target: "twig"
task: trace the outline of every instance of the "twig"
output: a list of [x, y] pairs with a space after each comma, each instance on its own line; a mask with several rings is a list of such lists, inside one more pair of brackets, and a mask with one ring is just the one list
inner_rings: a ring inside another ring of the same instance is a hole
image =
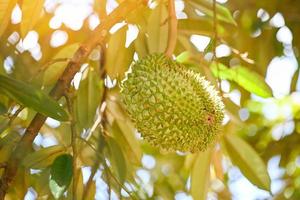
[[[80, 137], [79, 138], [79, 139], [85, 142], [91, 149], [95, 151], [96, 155], [100, 160], [101, 161], [102, 161], [104, 166], [108, 167], [103, 156], [99, 154], [98, 150], [94, 146], [84, 139]], [[120, 187], [132, 198], [130, 199], [137, 199], [139, 198], [134, 198], [127, 188], [121, 184], [118, 180], [113, 174], [109, 168], [108, 168], [108, 172], [109, 174]]]
[[175, 48], [177, 39], [177, 26], [178, 22], [176, 16], [175, 5], [174, 1], [176, 0], [168, 0], [168, 4], [169, 20], [168, 38], [168, 45], [166, 49], [165, 54], [167, 57], [171, 57]]
[[[105, 121], [103, 118], [105, 118], [105, 114], [106, 104], [105, 102], [107, 94], [107, 86], [106, 88], [103, 81], [103, 86], [104, 89], [103, 94], [100, 105], [99, 111], [100, 113], [98, 117], [95, 121], [90, 131], [89, 136], [91, 136], [94, 131], [100, 126], [101, 126], [101, 133], [98, 143], [97, 150], [98, 148], [97, 152], [102, 152], [103, 150], [103, 146], [104, 146], [102, 139], [104, 140], [103, 135], [103, 128]], [[87, 195], [90, 189], [91, 185], [93, 181], [93, 178], [100, 164], [101, 160], [98, 156], [97, 159], [93, 165], [91, 174], [84, 189], [84, 199]], [[104, 79], [106, 75], [106, 71], [104, 66], [105, 60], [104, 62], [105, 56], [105, 45], [102, 45], [101, 48], [101, 59], [99, 64], [100, 66], [100, 74], [99, 74], [102, 80], [104, 80]], [[89, 137], [85, 138], [88, 139]], [[83, 140], [86, 141], [88, 140]]]
[[219, 65], [218, 60], [216, 55], [216, 51], [218, 38], [218, 32], [217, 28], [218, 24], [217, 16], [216, 1], [217, 0], [213, 0], [213, 29], [214, 33], [213, 50], [213, 61], [215, 61], [217, 68], [217, 75], [218, 85], [219, 83], [218, 87], [222, 97], [223, 95], [223, 93], [221, 87], [221, 79], [219, 77]]
[[[79, 48], [71, 59], [68, 63], [63, 73], [57, 82], [54, 88], [51, 90], [50, 95], [56, 100], [60, 99], [65, 93], [69, 87], [70, 83], [74, 76], [80, 69], [81, 65], [88, 56], [95, 46], [103, 41], [108, 33], [109, 29], [118, 22], [123, 20], [129, 13], [141, 4], [141, 0], [132, 1], [131, 0], [127, 1], [124, 1], [111, 13], [107, 17], [95, 30], [92, 36], [87, 39]], [[43, 125], [46, 119], [44, 115], [38, 113], [33, 119], [28, 127], [25, 132], [25, 133], [10, 156], [8, 160], [7, 165], [0, 181], [0, 200], [4, 200], [5, 195], [7, 191], [15, 177], [19, 166], [21, 161], [25, 156], [28, 152], [31, 146], [34, 139]]]
[[6, 168], [7, 167], [7, 163], [5, 161], [4, 163], [0, 163], [0, 170], [2, 168]]
[[15, 112], [13, 115], [9, 116], [9, 119], [8, 126], [11, 126], [12, 123], [19, 114], [24, 108], [23, 106], [20, 106]]
[[70, 93], [66, 95], [67, 104], [69, 112], [71, 116], [71, 122], [70, 126], [71, 130], [71, 144], [73, 155], [73, 160], [72, 164], [73, 172], [73, 182], [72, 195], [73, 193], [72, 199], [75, 200], [77, 199], [77, 182], [78, 178], [77, 163], [78, 152], [76, 140], [78, 133], [77, 135], [76, 127], [76, 123], [74, 111], [74, 104], [73, 106], [74, 98], [74, 93], [72, 90]]
[[107, 190], [108, 194], [108, 199], [110, 200], [111, 198], [111, 186], [109, 173], [108, 170], [110, 170], [106, 167], [109, 167], [105, 165], [104, 169], [106, 178], [106, 181], [108, 186]]

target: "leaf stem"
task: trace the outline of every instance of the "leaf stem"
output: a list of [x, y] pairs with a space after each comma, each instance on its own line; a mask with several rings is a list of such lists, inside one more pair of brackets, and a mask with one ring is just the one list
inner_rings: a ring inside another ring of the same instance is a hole
[[71, 90], [66, 96], [68, 110], [71, 116], [71, 122], [70, 126], [71, 130], [71, 144], [73, 155], [72, 169], [73, 173], [72, 195], [72, 199], [75, 200], [77, 199], [77, 182], [78, 178], [77, 161], [78, 153], [77, 144], [76, 137], [77, 139], [76, 121], [76, 117], [74, 113], [74, 104], [73, 106], [74, 100], [74, 90]]
[[177, 26], [178, 22], [176, 17], [175, 4], [175, 0], [168, 0], [168, 6], [169, 18], [168, 41], [168, 45], [166, 49], [165, 54], [167, 57], [171, 57], [173, 53], [176, 46], [177, 36]]

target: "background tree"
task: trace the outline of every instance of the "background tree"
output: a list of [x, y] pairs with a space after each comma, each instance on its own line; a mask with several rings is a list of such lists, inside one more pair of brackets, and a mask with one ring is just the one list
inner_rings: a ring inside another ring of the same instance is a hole
[[[299, 39], [300, 29], [300, 2], [291, 0], [270, 2], [265, 0], [230, 1], [200, 0], [112, 0], [62, 1], [0, 0], [0, 195], [0, 199], [191, 199], [300, 199], [299, 155], [300, 131], [299, 121], [300, 105], [298, 78], [299, 72], [298, 63], [300, 43]], [[206, 77], [219, 91], [225, 105], [226, 115], [218, 142], [205, 152], [191, 153], [181, 152], [167, 153], [153, 147], [141, 138], [126, 112], [120, 98], [120, 83], [132, 62], [154, 53], [163, 53]]]

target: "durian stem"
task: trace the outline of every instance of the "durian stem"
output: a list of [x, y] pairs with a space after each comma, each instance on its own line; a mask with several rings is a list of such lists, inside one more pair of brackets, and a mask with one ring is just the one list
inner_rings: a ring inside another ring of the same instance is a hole
[[175, 0], [168, 0], [168, 7], [169, 17], [169, 21], [168, 26], [169, 24], [168, 35], [168, 45], [166, 49], [165, 54], [167, 57], [171, 57], [175, 48], [177, 39], [177, 26], [178, 22], [176, 17], [175, 4]]
[[213, 0], [213, 29], [214, 33], [213, 50], [213, 61], [215, 61], [217, 68], [217, 74], [218, 86], [221, 96], [223, 96], [223, 93], [221, 87], [221, 79], [219, 77], [219, 67], [218, 60], [216, 55], [216, 51], [218, 39], [218, 29], [217, 31], [218, 22], [217, 15], [216, 0]]
[[[93, 33], [79, 48], [68, 63], [65, 70], [50, 93], [51, 97], [56, 100], [60, 99], [65, 93], [67, 91], [74, 76], [80, 69], [82, 64], [86, 59], [90, 53], [98, 44], [102, 43], [108, 33], [109, 29], [114, 25], [119, 22], [125, 19], [127, 15], [143, 3], [144, 4], [146, 3], [145, 0], [138, 0], [134, 1], [130, 0], [125, 0], [112, 12], [108, 15], [106, 19], [99, 25]], [[4, 200], [7, 191], [16, 177], [18, 169], [21, 165], [21, 161], [30, 151], [31, 146], [33, 141], [46, 120], [47, 117], [42, 115], [38, 113], [33, 119], [30, 124], [27, 128], [23, 136], [14, 149], [9, 158], [7, 162], [7, 167], [6, 167], [0, 180], [0, 200]]]

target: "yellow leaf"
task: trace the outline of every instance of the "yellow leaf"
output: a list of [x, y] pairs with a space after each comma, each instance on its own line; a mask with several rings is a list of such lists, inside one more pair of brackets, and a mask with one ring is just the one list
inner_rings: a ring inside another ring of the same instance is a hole
[[210, 165], [212, 154], [212, 153], [211, 149], [206, 150], [208, 151], [198, 153], [191, 173], [191, 193], [193, 197], [194, 200], [206, 200], [207, 192], [209, 184], [210, 178]]
[[[68, 62], [58, 62], [49, 66], [46, 70], [44, 76], [44, 85], [50, 85], [55, 83], [59, 77], [63, 72], [66, 66], [66, 63]], [[66, 46], [57, 53], [51, 60], [54, 60], [60, 58], [71, 58], [76, 51], [79, 47], [79, 43], [76, 43]]]
[[35, 1], [29, 0], [23, 0], [22, 7], [22, 19], [20, 27], [21, 31], [21, 37], [24, 38], [28, 32], [32, 30], [38, 21], [39, 19], [43, 8], [44, 0], [33, 0]]
[[270, 191], [270, 178], [268, 174], [267, 169], [263, 161], [252, 147], [242, 139], [236, 135], [232, 134], [225, 134], [223, 139], [223, 143], [233, 163], [234, 164], [239, 167], [239, 168], [245, 177], [254, 184], [260, 188], [265, 190]]
[[52, 164], [52, 163], [58, 155], [59, 155], [65, 152], [65, 147], [61, 145], [56, 145], [58, 146], [53, 146], [45, 148], [43, 148], [39, 150], [27, 155], [22, 162], [22, 165], [26, 167], [27, 168], [35, 168], [33, 169], [43, 168], [47, 167]]
[[17, 1], [15, 0], [0, 0], [0, 37], [4, 32], [9, 23], [11, 16], [11, 12], [14, 7], [15, 6]]
[[147, 29], [148, 37], [148, 42], [149, 52], [151, 53], [160, 52], [164, 52], [167, 46], [168, 34], [168, 12], [166, 6], [162, 3], [160, 3], [152, 12], [150, 16], [149, 16]]

